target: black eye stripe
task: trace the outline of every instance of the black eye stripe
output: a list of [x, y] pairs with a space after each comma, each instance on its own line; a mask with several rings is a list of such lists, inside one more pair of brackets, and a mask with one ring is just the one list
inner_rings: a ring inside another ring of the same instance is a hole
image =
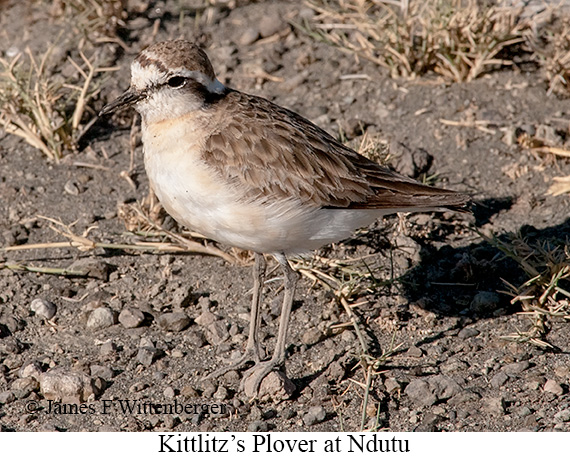
[[173, 88], [179, 88], [185, 85], [187, 78], [186, 78], [182, 76], [173, 76], [167, 80], [167, 85]]

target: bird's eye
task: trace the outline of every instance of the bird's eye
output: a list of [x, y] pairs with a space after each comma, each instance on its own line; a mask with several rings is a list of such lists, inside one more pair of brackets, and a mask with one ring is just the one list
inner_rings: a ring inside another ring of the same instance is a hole
[[186, 78], [185, 78], [181, 76], [175, 76], [168, 79], [167, 83], [170, 87], [175, 88], [179, 88], [183, 86], [186, 82]]

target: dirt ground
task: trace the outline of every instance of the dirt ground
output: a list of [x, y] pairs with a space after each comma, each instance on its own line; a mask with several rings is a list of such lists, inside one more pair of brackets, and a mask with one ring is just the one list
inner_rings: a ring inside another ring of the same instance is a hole
[[[503, 337], [530, 329], [532, 323], [504, 291], [527, 280], [521, 268], [481, 236], [493, 234], [504, 240], [518, 231], [530, 241], [565, 240], [568, 234], [570, 199], [546, 194], [553, 177], [570, 175], [570, 164], [564, 159], [529, 151], [511, 139], [515, 131], [541, 132], [562, 149], [569, 140], [570, 106], [567, 99], [547, 94], [547, 85], [536, 67], [520, 65], [485, 75], [471, 82], [450, 84], [433, 75], [411, 80], [391, 78], [385, 69], [306, 36], [287, 22], [312, 17], [312, 10], [296, 1], [238, 2], [236, 7], [193, 8], [202, 2], [147, 2], [141, 0], [129, 2], [129, 15], [119, 29], [122, 42], [105, 44], [101, 66], [118, 66], [93, 103], [95, 111], [129, 87], [129, 64], [140, 50], [152, 42], [182, 37], [198, 42], [208, 52], [220, 81], [236, 89], [260, 95], [297, 112], [358, 148], [363, 140], [361, 125], [366, 125], [366, 138], [381, 140], [393, 156], [389, 165], [413, 177], [429, 176], [439, 185], [471, 194], [474, 213], [392, 216], [358, 232], [353, 238], [318, 252], [319, 259], [303, 262], [356, 288], [350, 298], [371, 358], [398, 348], [373, 369], [369, 388], [361, 365], [362, 347], [349, 316], [330, 291], [304, 274], [299, 284], [292, 319], [285, 372], [297, 389], [288, 399], [269, 395], [251, 402], [239, 391], [240, 373], [230, 372], [218, 380], [202, 382], [203, 376], [243, 350], [247, 335], [251, 285], [251, 259], [224, 246], [216, 246], [243, 261], [231, 263], [215, 256], [98, 248], [87, 252], [67, 247], [0, 252], [0, 379], [0, 426], [3, 431], [231, 431], [356, 431], [363, 429], [402, 431], [570, 431], [570, 343], [564, 318], [548, 318], [546, 338], [551, 348], [509, 341]], [[130, 134], [133, 111], [97, 121], [81, 140], [79, 149], [55, 163], [20, 139], [0, 129], [0, 242], [2, 247], [66, 241], [43, 216], [72, 225], [73, 232], [103, 243], [120, 244], [143, 238], [127, 232], [120, 208], [146, 198], [148, 191], [140, 142]], [[60, 72], [69, 70], [67, 55], [77, 58], [76, 43], [57, 39], [66, 27], [45, 1], [0, 1], [1, 53], [5, 58], [28, 47], [37, 53], [46, 52], [47, 42], [58, 43], [54, 52]], [[270, 350], [275, 342], [282, 289], [277, 269], [265, 286], [262, 343]], [[35, 268], [84, 269], [87, 276], [14, 270], [13, 263]], [[143, 411], [145, 404], [189, 405], [184, 411]], [[130, 170], [130, 145], [135, 144], [134, 169]], [[123, 410], [127, 401], [141, 410]]]

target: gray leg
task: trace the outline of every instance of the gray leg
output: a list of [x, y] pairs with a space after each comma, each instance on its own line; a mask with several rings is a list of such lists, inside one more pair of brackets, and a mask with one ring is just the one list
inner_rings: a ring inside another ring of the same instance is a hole
[[262, 350], [260, 346], [258, 332], [260, 324], [260, 312], [262, 291], [265, 279], [266, 265], [266, 260], [262, 254], [254, 253], [255, 264], [253, 270], [254, 285], [253, 290], [253, 296], [251, 308], [249, 334], [245, 352], [238, 360], [209, 374], [203, 379], [211, 379], [222, 375], [231, 370], [237, 370], [244, 367], [248, 362], [252, 361], [256, 364], [260, 363]]
[[276, 345], [272, 358], [270, 360], [258, 363], [246, 372], [242, 381], [242, 388], [250, 396], [256, 396], [260, 385], [263, 378], [276, 368], [279, 368], [285, 362], [286, 340], [295, 290], [298, 279], [298, 274], [293, 270], [284, 254], [273, 254], [280, 264], [284, 274], [284, 296]]

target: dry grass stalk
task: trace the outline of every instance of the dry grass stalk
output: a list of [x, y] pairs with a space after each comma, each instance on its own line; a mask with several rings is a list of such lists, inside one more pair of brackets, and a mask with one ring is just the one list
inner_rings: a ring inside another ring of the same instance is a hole
[[547, 318], [562, 318], [570, 321], [570, 307], [568, 301], [570, 293], [567, 289], [570, 276], [570, 248], [567, 243], [557, 245], [545, 240], [533, 243], [528, 242], [519, 236], [513, 236], [507, 241], [502, 241], [495, 238], [484, 238], [507, 256], [515, 261], [529, 278], [526, 282], [519, 286], [513, 285], [505, 281], [510, 290], [513, 297], [511, 304], [520, 303], [523, 310], [522, 314], [529, 317], [532, 321], [531, 330], [506, 337], [514, 341], [525, 341], [542, 346], [549, 344], [544, 341], [547, 331], [546, 322]]
[[[95, 112], [86, 124], [82, 124], [88, 103], [100, 90], [92, 83], [95, 74], [115, 70], [115, 68], [97, 68], [80, 50], [79, 52], [87, 71], [70, 58], [71, 62], [84, 82], [80, 86], [72, 85], [55, 78], [49, 67], [49, 59], [53, 47], [50, 47], [38, 62], [29, 48], [24, 52], [28, 62], [22, 63], [22, 54], [18, 55], [10, 62], [0, 57], [0, 66], [3, 70], [0, 74], [0, 124], [7, 132], [22, 138], [30, 145], [41, 150], [50, 160], [58, 161], [66, 150], [74, 150], [79, 140], [96, 120]], [[73, 106], [73, 111], [69, 113], [69, 106]]]
[[[174, 242], [138, 241], [131, 243], [104, 243], [92, 240], [88, 235], [98, 227], [92, 226], [88, 228], [81, 234], [77, 234], [72, 230], [74, 223], [67, 224], [49, 217], [39, 216], [39, 218], [44, 219], [52, 223], [50, 228], [67, 239], [67, 241], [61, 242], [50, 242], [19, 245], [0, 248], [0, 252], [11, 252], [35, 249], [75, 248], [83, 252], [93, 250], [98, 248], [122, 250], [129, 250], [150, 252], [171, 253], [195, 253], [205, 255], [218, 256], [231, 263], [235, 263], [236, 259], [214, 247], [204, 245], [167, 232], [160, 232], [155, 234], [158, 236], [170, 236]], [[5, 263], [2, 268], [23, 269], [30, 271], [40, 271], [38, 270], [31, 270], [26, 266], [19, 264], [11, 264]]]
[[415, 77], [433, 71], [452, 81], [469, 81], [492, 69], [512, 65], [509, 55], [525, 41], [525, 36], [532, 33], [531, 23], [521, 17], [522, 9], [481, 6], [476, 0], [435, 0], [407, 2], [398, 2], [400, 11], [388, 2], [369, 0], [340, 0], [333, 2], [322, 0], [310, 0], [305, 3], [318, 14], [309, 22], [293, 25], [316, 39], [390, 69], [393, 76]]

